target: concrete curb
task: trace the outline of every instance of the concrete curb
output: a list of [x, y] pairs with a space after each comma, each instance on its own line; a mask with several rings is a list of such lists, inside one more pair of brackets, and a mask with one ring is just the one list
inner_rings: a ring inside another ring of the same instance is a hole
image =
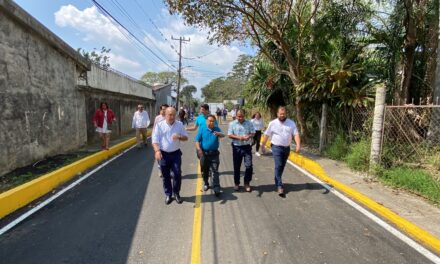
[[31, 181], [7, 191], [0, 194], [0, 219], [13, 212], [25, 206], [40, 197], [50, 192], [58, 186], [74, 177], [76, 175], [92, 167], [118, 153], [128, 148], [136, 143], [136, 138], [131, 138], [112, 147], [108, 150], [101, 151], [86, 157], [73, 163], [49, 173]]
[[[434, 250], [435, 252], [440, 253], [440, 239], [400, 216], [391, 210], [373, 200], [352, 188], [345, 185], [327, 175], [327, 174], [320, 164], [306, 157], [291, 151], [289, 156], [289, 160], [300, 167], [309, 172], [324, 182], [343, 193], [347, 196], [368, 208], [391, 223], [411, 237], [422, 243], [424, 245]], [[270, 147], [269, 141], [266, 146]]]

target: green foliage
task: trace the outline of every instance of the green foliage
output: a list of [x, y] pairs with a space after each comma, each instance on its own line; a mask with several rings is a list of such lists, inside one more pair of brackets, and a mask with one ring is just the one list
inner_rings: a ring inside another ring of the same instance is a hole
[[204, 87], [202, 89], [202, 95], [204, 98], [205, 102], [221, 102], [224, 100], [234, 100], [241, 96], [243, 92], [244, 88], [249, 77], [253, 70], [253, 57], [246, 55], [240, 55], [233, 65], [232, 71], [228, 73], [226, 77], [220, 77], [213, 80]]
[[349, 167], [354, 170], [366, 172], [369, 168], [369, 163], [371, 143], [370, 140], [364, 139], [362, 139], [358, 142], [354, 143], [350, 146], [348, 154], [344, 157], [344, 161], [346, 161]]
[[440, 202], [440, 182], [432, 177], [429, 173], [420, 169], [414, 169], [406, 167], [397, 167], [385, 170], [384, 170], [379, 173], [379, 177], [386, 183], [392, 186], [407, 189], [417, 193], [427, 198], [436, 203]]
[[[177, 84], [178, 76], [177, 72], [167, 71], [163, 71], [161, 72], [147, 72], [142, 75], [141, 80], [146, 83], [150, 85], [153, 85], [158, 83], [161, 84], [166, 84], [173, 83]], [[181, 85], [188, 83], [188, 80], [183, 77], [181, 79]]]
[[180, 93], [181, 98], [185, 98], [185, 102], [190, 106], [193, 99], [193, 94], [197, 92], [197, 88], [193, 85], [188, 85], [184, 87], [183, 87]]
[[342, 133], [338, 133], [332, 143], [328, 145], [324, 152], [325, 155], [332, 159], [337, 160], [343, 160], [345, 156], [346, 156], [349, 149], [349, 145], [348, 145], [346, 140]]
[[110, 67], [109, 58], [110, 60], [109, 53], [112, 49], [107, 49], [103, 46], [99, 52], [97, 52], [95, 47], [91, 52], [85, 50], [81, 48], [78, 48], [77, 51], [79, 53], [87, 60], [105, 70], [108, 70]]

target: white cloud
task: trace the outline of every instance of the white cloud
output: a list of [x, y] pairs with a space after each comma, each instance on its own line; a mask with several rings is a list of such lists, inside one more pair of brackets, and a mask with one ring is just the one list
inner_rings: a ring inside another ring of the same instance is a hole
[[[194, 85], [199, 89], [195, 96], [200, 97], [200, 89], [211, 80], [226, 74], [231, 69], [234, 62], [243, 51], [236, 45], [224, 46], [209, 45], [207, 38], [209, 31], [187, 26], [179, 16], [171, 16], [165, 8], [154, 18], [163, 36], [153, 27], [145, 28], [145, 36], [138, 37], [160, 57], [169, 64], [177, 65], [178, 56], [176, 52], [179, 47], [179, 42], [171, 40], [171, 36], [176, 37], [184, 36], [186, 39], [190, 38], [190, 42], [183, 45], [182, 53], [185, 58], [194, 58], [193, 60], [183, 59], [183, 66], [194, 66], [184, 70], [184, 77], [188, 79], [190, 84]], [[80, 10], [72, 5], [64, 5], [55, 14], [55, 23], [60, 27], [74, 29], [76, 35], [84, 41], [84, 46], [99, 47], [104, 46], [111, 48], [110, 61], [111, 67], [134, 77], [138, 78], [146, 71], [167, 71], [171, 69], [146, 50], [141, 51], [128, 40], [113, 23], [110, 19], [100, 13], [97, 8], [93, 6]]]
[[109, 41], [128, 42], [124, 36], [114, 24], [106, 17], [98, 12], [97, 8], [94, 6], [80, 10], [74, 6], [69, 4], [70, 5], [62, 6], [55, 14], [55, 24], [61, 27], [70, 27], [86, 34], [84, 40], [87, 41], [103, 40]]

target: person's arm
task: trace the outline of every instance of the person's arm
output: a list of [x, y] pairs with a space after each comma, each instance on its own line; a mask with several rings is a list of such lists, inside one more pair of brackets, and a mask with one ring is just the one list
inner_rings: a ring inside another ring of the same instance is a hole
[[158, 130], [157, 127], [152, 136], [152, 143], [155, 154], [155, 159], [158, 161], [162, 159], [162, 157], [159, 144], [160, 140], [160, 135], [158, 134]]
[[296, 134], [294, 137], [294, 138], [296, 145], [296, 153], [299, 153], [300, 152], [301, 142], [299, 134]]
[[186, 127], [186, 131], [195, 131], [198, 127], [198, 125], [196, 124], [193, 125], [189, 127]]
[[95, 128], [98, 126], [97, 124], [97, 120], [98, 116], [97, 118], [98, 112], [98, 110], [96, 110], [93, 116], [93, 117], [92, 121]]
[[135, 115], [134, 113], [132, 123], [132, 128], [135, 128], [136, 112], [135, 111]]
[[180, 141], [187, 141], [188, 139], [188, 135], [186, 130], [183, 125], [181, 125], [180, 132], [179, 136], [178, 134], [176, 138], [172, 138]]
[[217, 129], [219, 130], [214, 130], [214, 134], [219, 138], [224, 138], [225, 136], [225, 134], [220, 130], [222, 129]]
[[263, 135], [263, 139], [261, 145], [263, 154], [265, 152], [266, 144], [268, 139], [272, 134], [272, 127], [270, 122], [268, 126], [268, 127], [264, 134]]
[[146, 127], [148, 128], [150, 124], [150, 120], [148, 112], [145, 111], [146, 115]]

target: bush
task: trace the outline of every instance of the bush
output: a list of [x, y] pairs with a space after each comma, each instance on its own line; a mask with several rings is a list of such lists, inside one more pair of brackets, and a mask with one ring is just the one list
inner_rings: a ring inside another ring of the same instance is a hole
[[434, 179], [430, 174], [425, 171], [421, 169], [414, 169], [406, 167], [398, 167], [386, 170], [383, 170], [378, 176], [386, 183], [392, 186], [404, 188], [415, 192], [436, 203], [440, 202], [440, 182]]
[[341, 134], [337, 134], [337, 135], [333, 142], [325, 149], [324, 154], [330, 158], [333, 159], [338, 160], [342, 160], [347, 153], [348, 149], [348, 145], [343, 135]]
[[346, 161], [349, 167], [354, 170], [361, 171], [366, 171], [369, 169], [370, 147], [370, 141], [366, 139], [361, 139], [360, 141], [352, 144], [349, 149], [348, 154], [344, 157], [344, 161]]

